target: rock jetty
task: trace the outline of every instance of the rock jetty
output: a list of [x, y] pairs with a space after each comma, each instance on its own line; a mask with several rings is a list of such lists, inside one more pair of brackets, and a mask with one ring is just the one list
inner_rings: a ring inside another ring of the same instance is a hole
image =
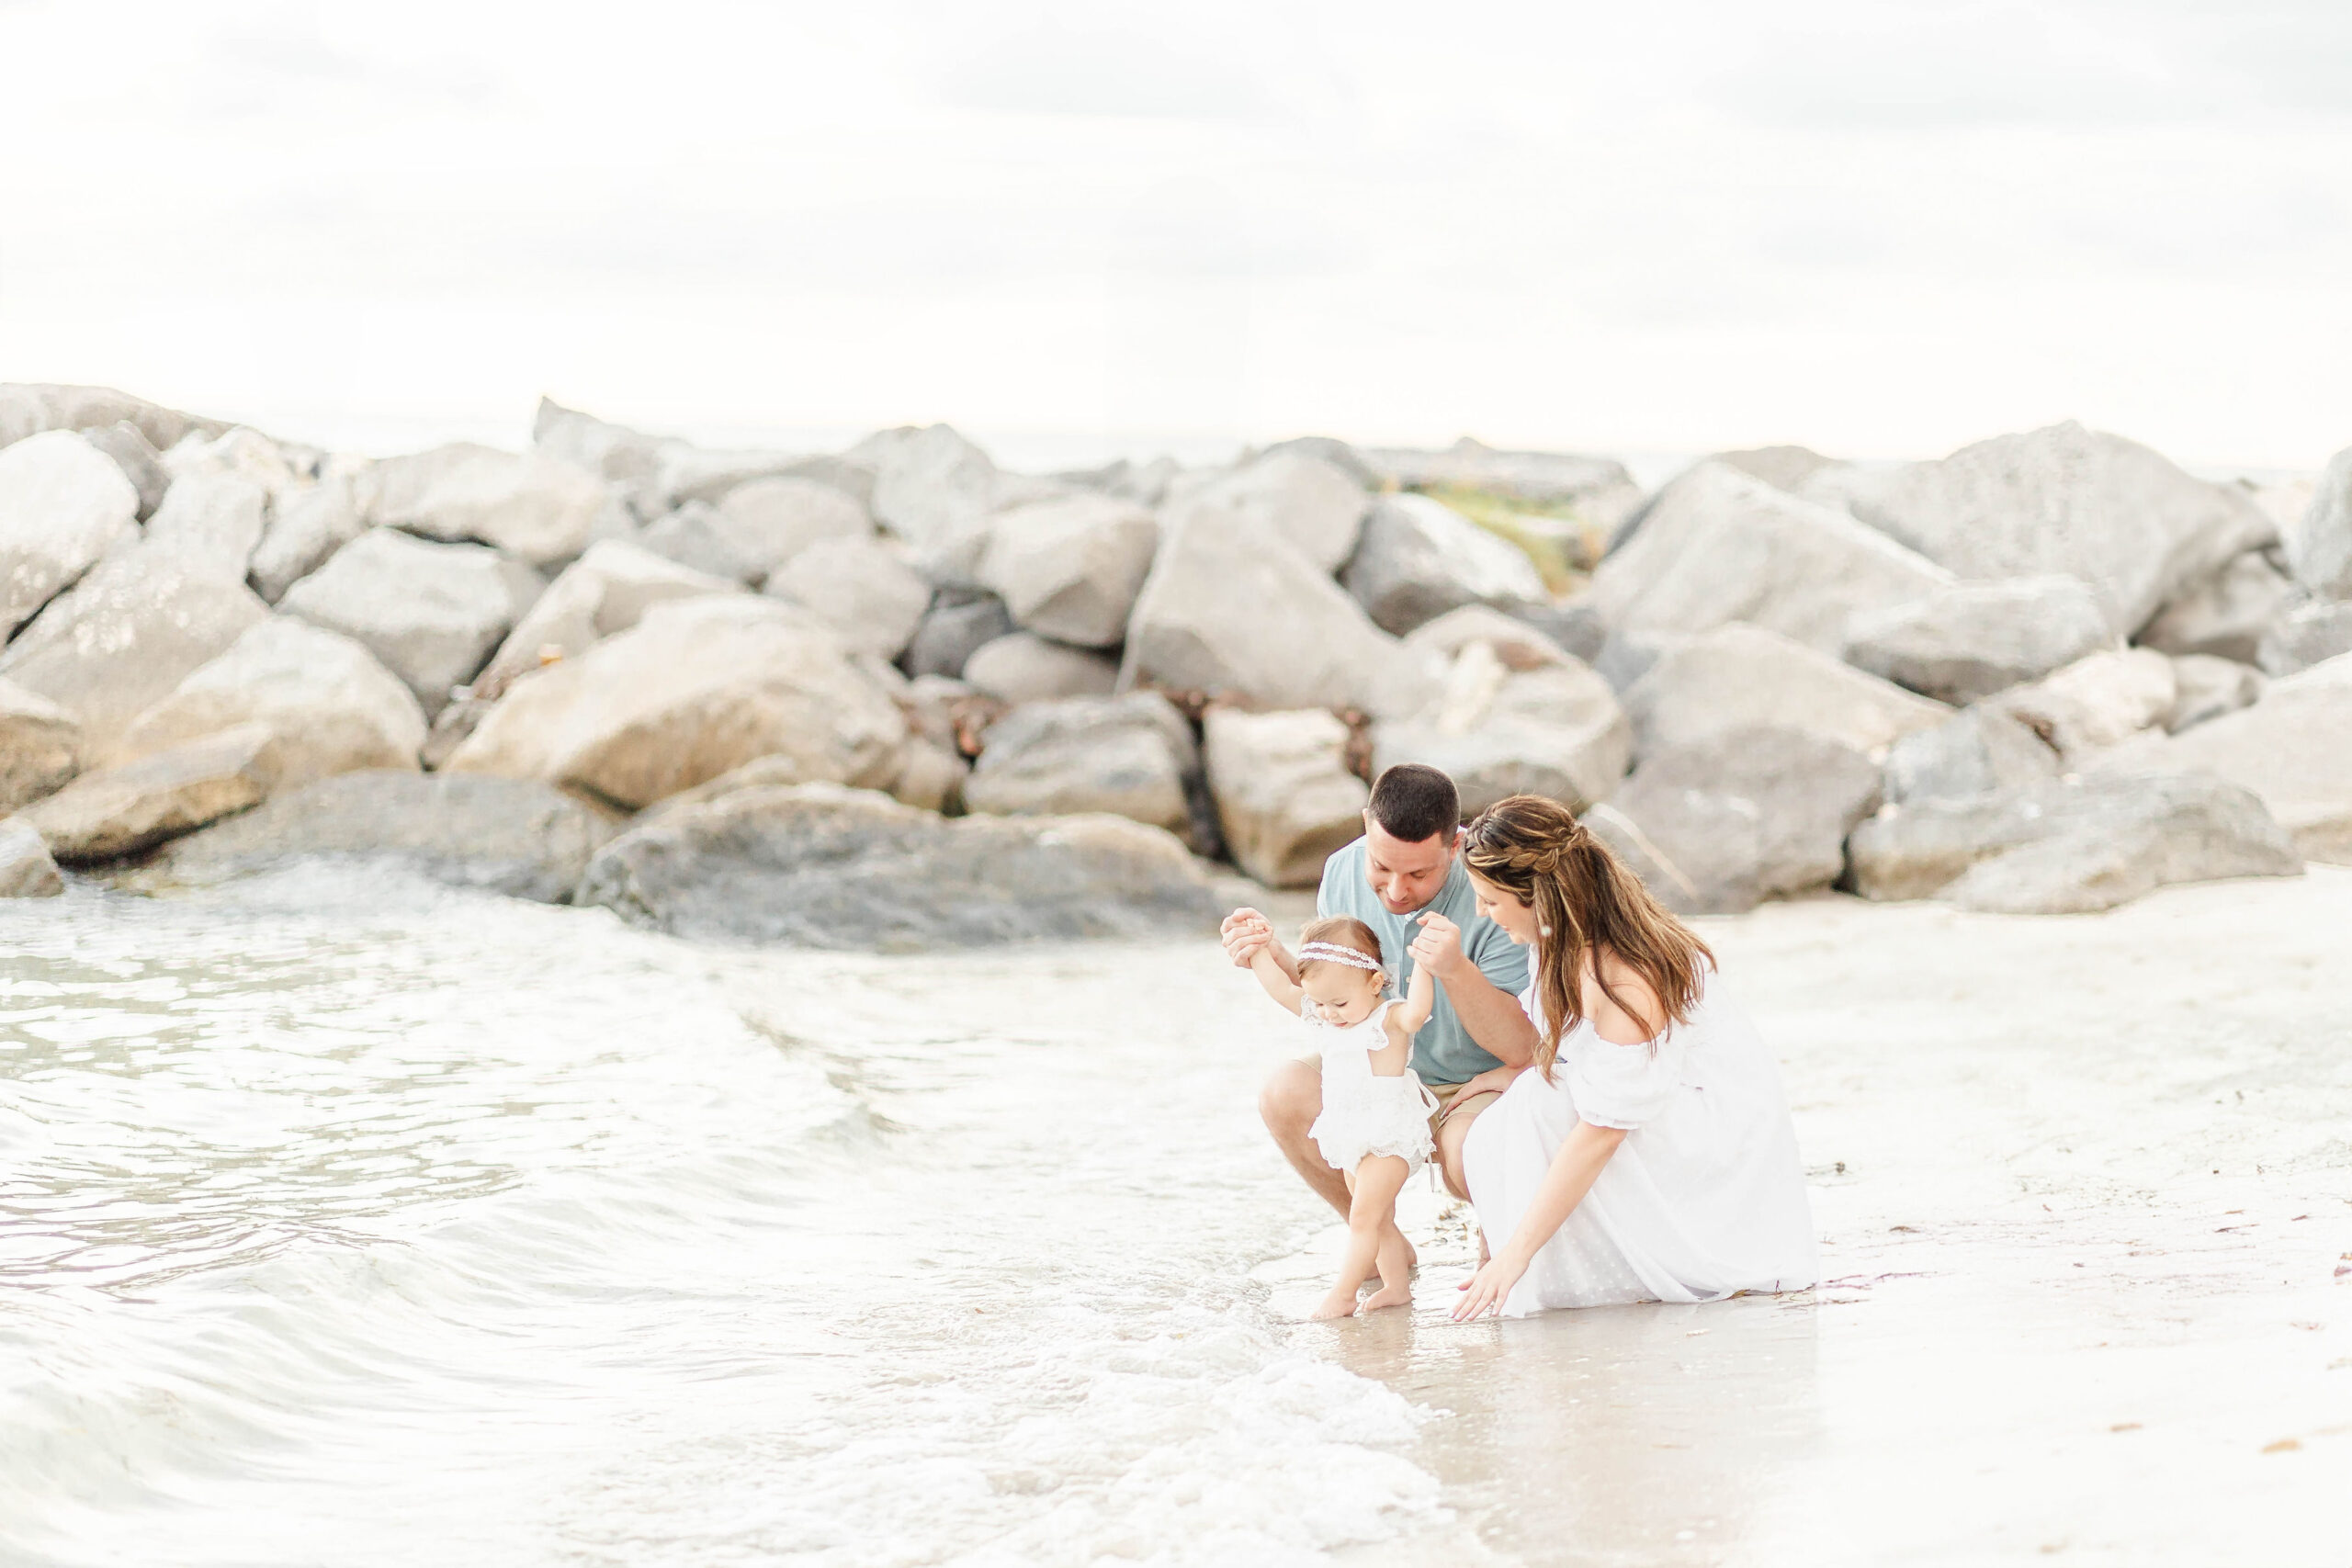
[[1646, 493], [1610, 458], [1487, 448], [1369, 449], [1304, 436], [1201, 470], [1163, 459], [1049, 475], [1013, 473], [948, 425], [881, 431], [839, 453], [713, 450], [543, 402], [526, 452], [463, 444], [378, 459], [313, 449], [101, 388], [0, 385], [0, 897], [46, 897], [85, 877], [161, 895], [320, 858], [562, 902], [703, 940], [896, 948], [1144, 933], [1210, 921], [1224, 863], [1267, 885], [1306, 886], [1358, 823], [1376, 768], [1425, 761], [1453, 773], [1471, 811], [1520, 790], [1568, 801], [1678, 909], [1709, 914], [1831, 889], [2032, 914], [2100, 909], [2177, 881], [2295, 874], [2309, 859], [2352, 863], [2352, 449], [2296, 487], [2209, 482], [2129, 439], [2069, 424], [1995, 437], [1933, 462], [1859, 465], [1792, 446], [1715, 454]]

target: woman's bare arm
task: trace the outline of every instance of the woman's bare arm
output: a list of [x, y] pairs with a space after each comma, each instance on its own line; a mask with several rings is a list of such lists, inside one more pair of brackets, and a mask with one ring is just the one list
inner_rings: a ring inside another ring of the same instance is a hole
[[1452, 1314], [1457, 1322], [1498, 1310], [1536, 1254], [1577, 1207], [1626, 1135], [1625, 1131], [1579, 1122], [1566, 1138], [1515, 1231], [1498, 1252], [1461, 1289], [1465, 1292]]

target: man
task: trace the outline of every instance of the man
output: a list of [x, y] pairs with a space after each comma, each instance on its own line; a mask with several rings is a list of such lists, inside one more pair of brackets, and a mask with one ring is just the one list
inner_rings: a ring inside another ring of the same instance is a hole
[[[1468, 873], [1460, 857], [1459, 793], [1443, 771], [1421, 764], [1398, 764], [1379, 775], [1363, 816], [1365, 835], [1329, 856], [1317, 896], [1317, 913], [1360, 918], [1379, 935], [1401, 990], [1418, 964], [1428, 964], [1440, 986], [1433, 1015], [1415, 1038], [1411, 1066], [1442, 1105], [1436, 1129], [1437, 1156], [1446, 1184], [1457, 1196], [1467, 1197], [1461, 1171], [1461, 1148], [1472, 1122], [1508, 1082], [1508, 1070], [1532, 1062], [1535, 1033], [1517, 998], [1527, 984], [1527, 955], [1498, 926], [1477, 913]], [[1304, 1179], [1344, 1217], [1351, 1202], [1342, 1174], [1326, 1164], [1307, 1133], [1321, 1109], [1319, 1060], [1310, 1056], [1283, 1064], [1268, 1077], [1259, 1100], [1261, 1116], [1279, 1147]], [[1260, 948], [1270, 946], [1283, 971], [1295, 976], [1295, 961], [1258, 910], [1239, 908], [1223, 922], [1224, 945], [1237, 965], [1247, 966]]]

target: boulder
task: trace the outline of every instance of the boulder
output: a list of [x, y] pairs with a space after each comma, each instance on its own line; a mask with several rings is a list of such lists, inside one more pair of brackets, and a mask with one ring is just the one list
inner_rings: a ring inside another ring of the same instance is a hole
[[64, 785], [80, 768], [81, 729], [72, 714], [47, 699], [7, 680], [0, 679], [0, 818]]
[[269, 498], [299, 483], [309, 483], [308, 458], [290, 452], [267, 436], [245, 427], [235, 427], [209, 436], [194, 433], [160, 455], [159, 463], [175, 482], [190, 477], [238, 478], [256, 486]]
[[524, 613], [535, 603], [542, 585], [529, 570], [481, 545], [430, 543], [390, 527], [377, 527], [342, 548], [320, 570], [292, 585], [279, 603], [283, 612], [351, 637], [407, 682], [429, 719], [449, 702], [454, 688], [469, 681]]
[[737, 488], [765, 477], [797, 477], [830, 485], [870, 510], [876, 476], [873, 465], [864, 458], [847, 455], [807, 455], [765, 451], [731, 451], [703, 449], [680, 441], [664, 446], [652, 494], [664, 508], [698, 501], [717, 505]]
[[1015, 629], [1009, 610], [998, 596], [985, 592], [952, 593], [943, 591], [935, 596], [910, 640], [903, 660], [910, 675], [960, 678], [972, 654], [986, 644], [1012, 634]]
[[1544, 604], [1513, 607], [1510, 614], [1544, 635], [1571, 656], [1598, 667], [1609, 636], [1607, 624], [1597, 603], [1589, 591], [1573, 598]]
[[2163, 725], [2168, 733], [2176, 733], [2253, 705], [2258, 700], [2266, 684], [2262, 673], [2251, 665], [2208, 655], [2190, 654], [2173, 657], [2177, 698]]
[[1982, 795], [2056, 778], [2062, 766], [2058, 752], [2022, 721], [1987, 704], [1967, 707], [1937, 727], [1906, 734], [1889, 749], [1884, 766], [1884, 798], [1891, 802]]
[[1635, 730], [1637, 757], [1657, 750], [1701, 743], [1731, 730], [1765, 727], [1805, 731], [1879, 758], [1902, 736], [1942, 724], [1953, 711], [1784, 637], [1756, 626], [1733, 623], [1665, 647], [1643, 675], [1625, 690], [1624, 703]]
[[268, 617], [268, 608], [215, 557], [201, 549], [187, 551], [165, 538], [127, 537], [68, 592], [54, 599], [0, 654], [0, 674], [72, 712], [82, 726], [85, 766], [114, 761], [122, 728], [195, 670], [225, 651], [247, 628]]
[[1859, 518], [1966, 580], [2064, 574], [2087, 581], [2099, 597], [2111, 633], [2120, 637], [2137, 632], [2163, 607], [2242, 554], [2277, 540], [2272, 523], [2242, 490], [2195, 479], [2148, 447], [2069, 422], [2022, 434], [2003, 435], [1962, 449], [1943, 460], [1876, 470], [1824, 470], [1805, 485], [1813, 494], [1832, 471], [1841, 474], [1839, 492]]
[[1588, 667], [1563, 655], [1525, 670], [1513, 671], [1490, 641], [1468, 642], [1453, 656], [1439, 699], [1411, 719], [1381, 722], [1372, 731], [1374, 773], [1401, 762], [1421, 762], [1440, 768], [1454, 779], [1465, 818], [1513, 794], [1535, 794], [1560, 800], [1577, 811], [1613, 794], [1632, 761], [1632, 726], [1607, 683]]
[[2282, 614], [2265, 632], [2257, 648], [2256, 661], [2265, 671], [2275, 676], [2285, 676], [2352, 652], [2352, 602], [2320, 601], [2299, 605]]
[[5, 641], [58, 594], [72, 586], [119, 542], [134, 536], [140, 494], [117, 464], [79, 434], [49, 430], [0, 448], [0, 641]]
[[1119, 685], [1119, 665], [1095, 651], [1067, 647], [1027, 632], [1015, 632], [989, 641], [970, 653], [963, 665], [962, 679], [978, 692], [1015, 705], [1066, 697], [1109, 694]]
[[1486, 643], [1508, 670], [1527, 671], [1570, 663], [1574, 656], [1532, 621], [1484, 605], [1472, 604], [1452, 611], [1425, 623], [1404, 637], [1407, 649], [1431, 654], [1449, 662], [1472, 644]]
[[311, 485], [292, 487], [277, 495], [267, 526], [248, 564], [251, 583], [265, 601], [276, 605], [295, 582], [318, 570], [339, 550], [368, 530], [350, 474], [334, 474]]
[[473, 541], [492, 547], [535, 566], [567, 562], [583, 552], [605, 497], [605, 486], [588, 472], [542, 452], [515, 454], [469, 443], [455, 443], [422, 453], [383, 459], [370, 470], [368, 520], [444, 542]]
[[2163, 741], [2138, 748], [2120, 762], [2140, 770], [2205, 771], [2255, 792], [2306, 859], [2352, 865], [2352, 655], [2346, 655], [2268, 683], [2254, 705], [2212, 719]]
[[924, 616], [933, 591], [889, 543], [870, 535], [820, 541], [800, 550], [766, 580], [766, 593], [797, 603], [835, 631], [848, 646], [890, 661], [903, 652]]
[[1668, 907], [1683, 913], [1737, 913], [1762, 901], [1828, 888], [1844, 874], [1846, 836], [1880, 807], [1882, 769], [1860, 750], [1817, 735], [1787, 728], [1753, 728], [1725, 731], [1696, 743], [1666, 747], [1647, 755], [1624, 787], [1586, 818]]
[[1849, 663], [1939, 701], [1964, 704], [2037, 679], [2098, 651], [2112, 640], [2100, 604], [2087, 584], [2073, 577], [2047, 576], [1996, 581], [1950, 584], [1910, 603], [1858, 612], [1847, 623], [1843, 654]]
[[1254, 714], [1229, 707], [1212, 707], [1204, 718], [1205, 771], [1224, 840], [1234, 861], [1245, 873], [1270, 887], [1315, 886], [1329, 854], [1362, 834], [1369, 787], [1347, 766], [1348, 727], [1321, 708]]
[[1613, 459], [1573, 454], [1495, 449], [1465, 435], [1449, 448], [1438, 451], [1385, 448], [1366, 453], [1370, 464], [1403, 489], [1434, 488], [1478, 491], [1532, 505], [1573, 505], [1637, 489], [1623, 464]]
[[1089, 648], [1114, 648], [1124, 640], [1128, 618], [1150, 567], [1159, 541], [1159, 525], [1142, 505], [1104, 495], [1081, 493], [1032, 503], [1000, 513], [991, 522], [975, 572], [980, 585], [1000, 597], [1019, 626], [1062, 643]]
[[718, 522], [739, 553], [755, 567], [762, 580], [813, 544], [845, 539], [863, 539], [874, 534], [874, 523], [858, 498], [833, 485], [797, 475], [773, 475], [753, 479], [729, 491], [717, 505]]
[[2275, 549], [2249, 550], [2233, 559], [2211, 577], [2170, 602], [2134, 638], [2140, 644], [2171, 655], [2206, 655], [2249, 664], [2256, 660], [2264, 633], [2285, 613], [2297, 594], [2293, 581], [2275, 560]]
[[869, 505], [874, 518], [892, 534], [918, 547], [933, 547], [979, 524], [998, 504], [999, 472], [988, 454], [946, 424], [910, 426], [875, 433], [854, 446], [846, 456], [872, 469], [874, 476]]
[[1807, 479], [1824, 468], [1833, 466], [1834, 460], [1800, 445], [1780, 445], [1713, 454], [1713, 460], [1737, 469], [1776, 489], [1796, 493]]
[[2314, 487], [2310, 504], [2286, 538], [2286, 553], [2295, 579], [2313, 594], [2331, 600], [2352, 600], [2352, 447], [2334, 456]]
[[908, 726], [891, 696], [856, 665], [840, 638], [790, 606], [753, 595], [711, 594], [653, 604], [635, 627], [516, 681], [447, 761], [445, 771], [536, 779], [637, 809], [771, 753], [793, 758], [803, 778], [883, 786], [896, 777]]
[[145, 756], [240, 725], [262, 724], [272, 737], [256, 761], [270, 791], [334, 774], [362, 769], [414, 768], [427, 731], [424, 716], [410, 689], [353, 639], [286, 616], [274, 616], [250, 627], [222, 654], [188, 674], [175, 690], [132, 720], [119, 747], [124, 756]]
[[160, 455], [136, 425], [125, 421], [80, 432], [85, 439], [113, 460], [132, 484], [139, 496], [138, 516], [142, 521], [154, 513], [173, 479], [164, 467]]
[[474, 775], [428, 775], [411, 771], [347, 773], [277, 795], [260, 807], [169, 844], [139, 878], [149, 886], [209, 886], [307, 861], [367, 864], [396, 863], [437, 881], [553, 904], [568, 900], [594, 852], [613, 832], [600, 815], [556, 789], [534, 782]]
[[1733, 622], [1751, 623], [1834, 656], [1842, 652], [1849, 616], [1916, 602], [1952, 586], [1951, 574], [1849, 516], [1789, 494], [1722, 463], [1702, 462], [1669, 484], [1650, 506], [1636, 534], [1609, 555], [1594, 576], [1591, 592], [1599, 612], [1611, 630], [1638, 635], [1690, 635]]
[[1469, 604], [1510, 607], [1543, 604], [1547, 598], [1543, 581], [1526, 552], [1482, 528], [1443, 503], [1425, 495], [1401, 494], [1379, 498], [1364, 518], [1359, 543], [1341, 577], [1343, 584], [1381, 628], [1399, 637], [1448, 612]]
[[1265, 525], [1232, 511], [1204, 506], [1167, 536], [1138, 598], [1129, 626], [1121, 682], [1221, 694], [1274, 707], [1387, 708], [1396, 705], [1385, 689], [1408, 656], [1320, 567], [1282, 543]]
[[[1322, 435], [1306, 435], [1283, 439], [1249, 455], [1249, 460], [1281, 454], [1298, 454], [1322, 460], [1340, 470], [1366, 491], [1379, 491], [1383, 485], [1383, 474], [1365, 456], [1342, 439]], [[1173, 459], [1164, 457], [1156, 460], [1154, 467], [1164, 466], [1167, 472], [1174, 471]]]
[[673, 439], [652, 435], [566, 408], [543, 396], [535, 413], [532, 443], [539, 451], [607, 481], [639, 484], [655, 479], [665, 450], [682, 444]]
[[57, 865], [38, 829], [20, 817], [0, 818], [0, 898], [51, 897], [62, 893], [64, 885]]
[[577, 658], [600, 639], [634, 627], [651, 605], [682, 598], [742, 592], [738, 582], [687, 568], [639, 546], [621, 541], [601, 541], [563, 571], [522, 616], [472, 683], [472, 697], [494, 702], [517, 678], [556, 660]]
[[1162, 520], [1170, 536], [1181, 535], [1201, 522], [1214, 523], [1213, 536], [1252, 540], [1252, 553], [1262, 553], [1268, 541], [1283, 541], [1317, 573], [1328, 578], [1354, 554], [1370, 499], [1355, 479], [1329, 461], [1295, 450], [1268, 454], [1231, 470], [1168, 504]]
[[1992, 705], [2024, 723], [2055, 750], [2065, 762], [2075, 767], [2096, 753], [2167, 722], [2177, 696], [2177, 679], [2171, 660], [2151, 649], [2134, 648], [2102, 651], [2079, 660], [2034, 684], [2014, 688], [1994, 698]]
[[2242, 876], [2298, 874], [2303, 859], [2254, 794], [2208, 773], [2170, 775], [2135, 774], [2062, 779], [1967, 800], [1931, 800], [1890, 807], [1855, 829], [1849, 841], [1855, 886], [1867, 897], [1881, 899], [1939, 897], [1971, 908], [2010, 913], [2075, 913], [2109, 908], [2165, 885]]
[[114, 766], [85, 773], [53, 795], [28, 808], [21, 816], [40, 832], [51, 853], [62, 863], [86, 863], [127, 856], [259, 803], [268, 793], [272, 773], [266, 757], [277, 737], [267, 724], [241, 725]]
[[644, 529], [638, 542], [651, 552], [702, 574], [726, 579], [741, 585], [758, 585], [767, 574], [746, 540], [741, 539], [712, 503], [693, 500], [653, 520]]
[[1200, 754], [1189, 722], [1159, 693], [1131, 693], [1122, 696], [1070, 698], [1020, 706], [990, 727], [962, 795], [969, 810], [1004, 815], [1047, 816], [1105, 812], [1157, 826], [1195, 843], [1195, 805], [1206, 802]]
[[270, 496], [263, 486], [237, 472], [192, 472], [174, 482], [144, 532], [150, 546], [168, 546], [191, 565], [199, 565], [237, 581], [247, 578], [250, 561], [264, 535]]
[[88, 431], [127, 422], [138, 429], [154, 450], [166, 451], [192, 433], [213, 434], [228, 427], [219, 422], [201, 419], [105, 388], [56, 384], [17, 383], [0, 385], [0, 447], [9, 446], [43, 431]]
[[1162, 830], [1113, 816], [943, 818], [874, 793], [819, 784], [784, 786], [754, 784], [651, 813], [597, 853], [582, 879], [576, 902], [609, 906], [630, 921], [695, 940], [915, 952], [1008, 942], [1204, 932], [1214, 926], [1218, 905], [1211, 877], [1175, 838]]

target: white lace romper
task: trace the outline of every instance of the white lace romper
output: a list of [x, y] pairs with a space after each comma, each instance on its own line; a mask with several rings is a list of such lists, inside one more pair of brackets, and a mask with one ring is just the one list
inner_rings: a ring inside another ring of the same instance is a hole
[[1432, 1149], [1430, 1120], [1440, 1108], [1411, 1067], [1396, 1077], [1374, 1076], [1370, 1067], [1369, 1054], [1389, 1044], [1383, 1021], [1396, 1001], [1385, 1001], [1362, 1021], [1351, 1026], [1329, 1025], [1316, 1016], [1312, 1000], [1302, 1000], [1301, 1016], [1316, 1032], [1322, 1062], [1322, 1111], [1308, 1131], [1328, 1163], [1343, 1171], [1352, 1171], [1367, 1155], [1394, 1155], [1407, 1159], [1409, 1171], [1426, 1162]]

